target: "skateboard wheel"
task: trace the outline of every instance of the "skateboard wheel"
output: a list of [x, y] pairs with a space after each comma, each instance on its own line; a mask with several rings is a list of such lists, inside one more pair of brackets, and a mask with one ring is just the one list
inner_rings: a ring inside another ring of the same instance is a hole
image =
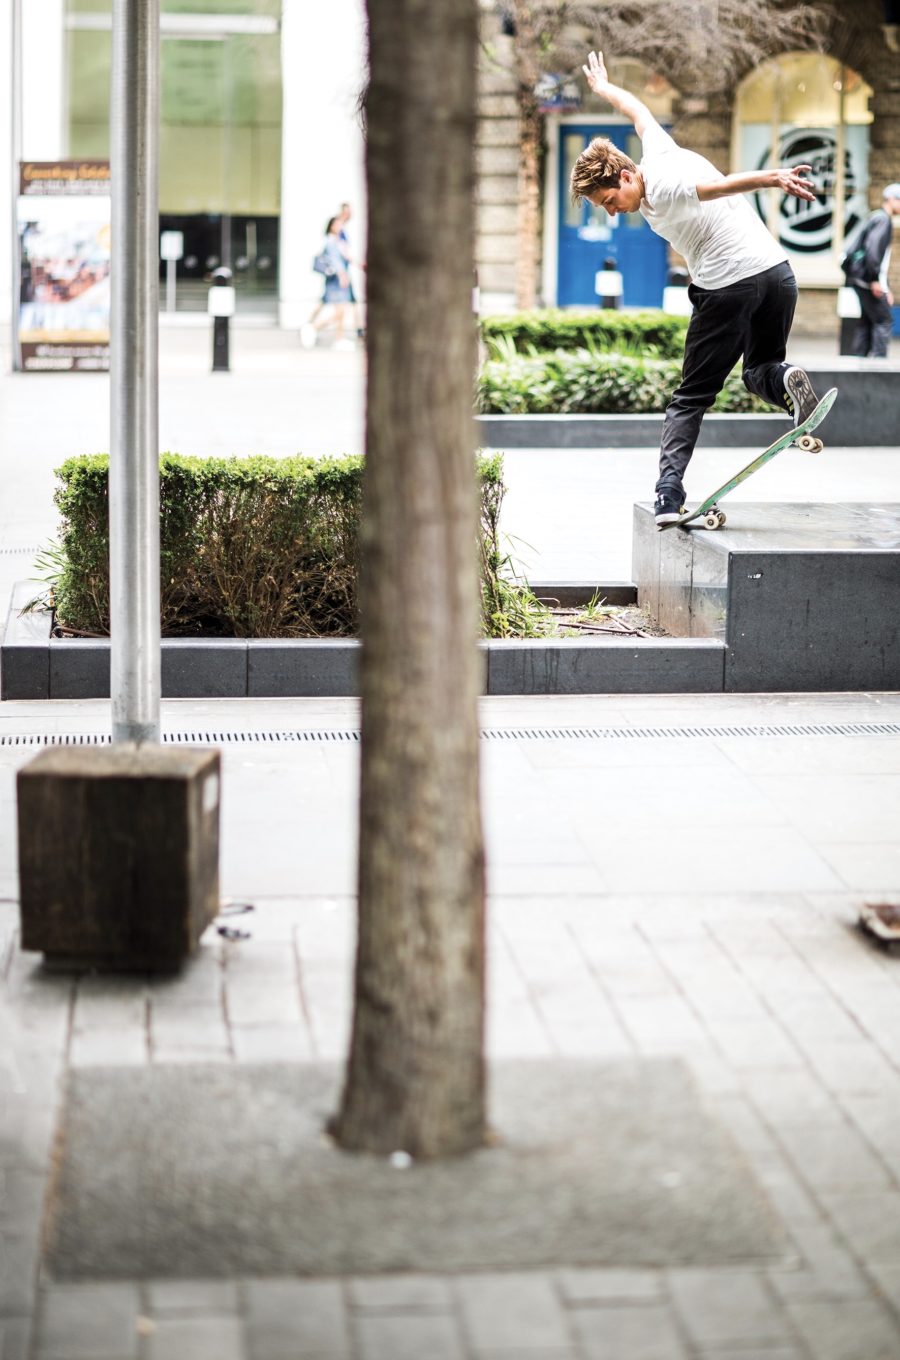
[[815, 453], [821, 452], [823, 445], [823, 441], [811, 435], [805, 434], [796, 441], [796, 445], [804, 452]]
[[717, 529], [720, 525], [720, 512], [710, 512], [705, 516], [704, 521], [705, 526], [709, 529]]
[[718, 523], [718, 527], [722, 527], [726, 524], [727, 520], [726, 513], [719, 511], [717, 517]]

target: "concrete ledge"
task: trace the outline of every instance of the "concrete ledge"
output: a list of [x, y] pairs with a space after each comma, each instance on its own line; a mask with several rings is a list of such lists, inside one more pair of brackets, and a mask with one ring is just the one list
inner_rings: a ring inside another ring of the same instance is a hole
[[244, 639], [221, 638], [201, 640], [164, 640], [161, 645], [161, 686], [164, 697], [202, 697], [219, 698], [244, 697], [248, 691], [248, 642]]
[[[585, 639], [492, 640], [479, 644], [484, 663], [484, 694], [555, 694], [687, 692], [722, 691], [726, 647], [717, 639], [651, 638], [635, 640], [610, 636]], [[287, 640], [196, 639], [162, 641], [162, 691], [164, 697], [346, 697], [358, 695], [359, 642], [353, 639]], [[110, 645], [107, 639], [51, 639], [49, 614], [21, 615], [17, 611], [30, 597], [28, 582], [17, 586], [0, 652], [0, 699], [108, 698], [110, 693]], [[542, 584], [535, 591], [570, 608], [586, 603], [597, 593], [615, 605], [634, 603], [637, 588], [631, 583], [611, 584], [575, 583], [565, 586]]]
[[543, 602], [551, 602], [562, 608], [574, 609], [586, 607], [596, 597], [612, 607], [629, 606], [637, 604], [638, 594], [636, 583], [630, 582], [595, 584], [588, 582], [573, 582], [562, 584], [529, 583], [533, 594]]
[[895, 691], [900, 685], [900, 504], [763, 504], [727, 501], [727, 527], [714, 531], [674, 528], [658, 532], [649, 502], [634, 507], [633, 564], [641, 601], [665, 629], [683, 636], [714, 639], [727, 644], [724, 684], [726, 692]]
[[351, 697], [359, 694], [358, 670], [360, 650], [359, 642], [352, 639], [305, 639], [301, 640], [253, 640], [248, 643], [248, 669], [246, 694], [253, 697]]
[[[836, 359], [832, 364], [808, 367], [816, 392], [823, 393], [836, 385], [841, 393], [821, 431], [827, 444], [846, 447], [897, 445], [896, 392], [900, 383], [900, 365], [892, 361]], [[643, 415], [485, 415], [477, 417], [479, 444], [489, 448], [602, 448], [651, 447], [659, 443], [664, 415], [660, 413]], [[698, 447], [765, 447], [785, 429], [785, 417], [775, 414], [706, 414], [701, 429]]]
[[18, 582], [13, 589], [0, 657], [0, 700], [50, 699], [50, 669], [49, 626], [46, 613], [24, 614], [20, 612], [34, 596], [34, 582]]
[[[631, 448], [659, 446], [664, 416], [660, 413], [644, 415], [485, 415], [477, 417], [478, 444], [486, 448]], [[705, 416], [697, 447], [764, 447], [771, 443], [785, 427], [785, 418], [778, 415], [717, 415]]]
[[651, 638], [636, 643], [626, 638], [607, 637], [602, 639], [498, 640], [487, 644], [489, 655], [488, 693], [492, 695], [538, 694], [676, 693], [721, 692], [724, 681], [725, 644], [715, 639]]

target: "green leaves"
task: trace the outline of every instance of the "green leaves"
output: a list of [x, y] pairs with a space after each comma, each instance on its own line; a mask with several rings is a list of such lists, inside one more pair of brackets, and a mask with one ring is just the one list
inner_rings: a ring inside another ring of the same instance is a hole
[[[484, 414], [635, 414], [662, 413], [679, 382], [688, 319], [655, 311], [623, 312], [616, 310], [580, 311], [547, 309], [485, 318], [480, 326], [488, 356], [476, 384], [476, 406]], [[737, 370], [729, 377], [712, 410], [727, 412], [766, 411], [768, 406], [745, 389]]]
[[660, 311], [629, 312], [597, 309], [586, 311], [554, 309], [542, 309], [534, 311], [484, 317], [481, 323], [481, 334], [490, 358], [509, 359], [511, 349], [520, 353], [586, 349], [594, 351], [642, 353], [681, 359], [688, 318], [668, 315]]
[[[517, 356], [485, 362], [477, 382], [476, 401], [478, 410], [486, 414], [631, 414], [662, 413], [681, 378], [681, 361], [582, 351]], [[713, 408], [717, 411], [746, 412], [768, 409], [764, 403], [745, 389], [737, 370], [728, 379]]]
[[[358, 543], [363, 471], [363, 459], [263, 458], [202, 459], [166, 454], [160, 458], [160, 538], [161, 624], [162, 636], [325, 637], [354, 635], [357, 617]], [[52, 565], [56, 619], [72, 629], [94, 635], [109, 633], [108, 459], [107, 455], [68, 459], [57, 471], [59, 483], [54, 498], [61, 515], [59, 555]], [[503, 491], [501, 454], [477, 460], [482, 506], [482, 560], [486, 617], [502, 564], [493, 548]]]

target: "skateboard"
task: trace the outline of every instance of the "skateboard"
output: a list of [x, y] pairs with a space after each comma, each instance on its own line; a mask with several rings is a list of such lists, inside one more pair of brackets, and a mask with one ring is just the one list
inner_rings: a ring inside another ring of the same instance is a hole
[[788, 446], [794, 445], [803, 451], [818, 453], [824, 448], [822, 440], [812, 435], [812, 431], [824, 420], [833, 405], [838, 389], [833, 388], [826, 392], [808, 418], [797, 427], [791, 429], [772, 443], [764, 452], [746, 466], [692, 511], [684, 514], [679, 520], [657, 526], [662, 530], [672, 528], [684, 528], [693, 522], [702, 520], [703, 526], [708, 529], [718, 529], [726, 524], [726, 515], [718, 507], [717, 502]]

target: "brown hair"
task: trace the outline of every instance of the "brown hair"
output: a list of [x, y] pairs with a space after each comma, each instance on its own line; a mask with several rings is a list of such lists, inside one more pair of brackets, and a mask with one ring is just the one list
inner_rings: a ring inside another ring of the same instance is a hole
[[576, 160], [570, 178], [571, 200], [576, 204], [602, 188], [619, 187], [620, 175], [623, 169], [636, 170], [635, 163], [606, 137], [595, 137]]

